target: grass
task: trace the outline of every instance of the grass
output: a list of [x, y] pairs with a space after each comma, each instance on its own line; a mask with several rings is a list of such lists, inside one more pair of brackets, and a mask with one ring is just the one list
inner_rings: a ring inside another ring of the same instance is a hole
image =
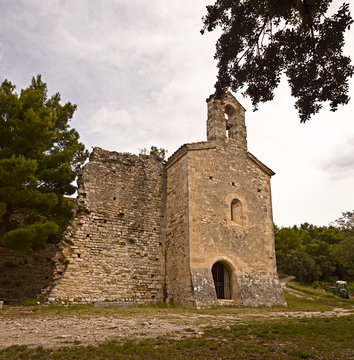
[[0, 318], [8, 318], [21, 316], [22, 317], [69, 317], [74, 316], [79, 318], [97, 316], [108, 316], [117, 317], [126, 316], [151, 315], [176, 314], [188, 312], [195, 312], [195, 309], [188, 309], [182, 306], [163, 304], [147, 305], [132, 307], [122, 307], [118, 306], [104, 307], [97, 307], [91, 304], [83, 304], [81, 305], [61, 305], [22, 306], [12, 307], [4, 306], [2, 310], [0, 310]]
[[288, 309], [292, 311], [296, 310], [307, 311], [328, 311], [334, 308], [353, 309], [354, 305], [354, 300], [352, 297], [349, 299], [343, 299], [339, 297], [320, 289], [314, 289], [310, 286], [302, 285], [296, 282], [291, 282], [286, 285], [290, 288], [302, 293], [302, 297], [297, 297], [290, 293], [285, 291], [285, 295], [288, 303]]
[[[183, 338], [179, 340], [171, 336], [140, 340], [131, 339], [106, 341], [92, 346], [83, 346], [78, 339], [64, 347], [53, 349], [45, 349], [41, 347], [13, 346], [0, 350], [0, 360], [34, 359], [39, 360], [94, 359], [142, 359], [146, 360], [159, 359], [280, 359], [347, 359], [354, 358], [352, 343], [352, 335], [354, 331], [354, 321], [353, 310], [349, 316], [294, 319], [282, 317], [276, 318], [270, 316], [279, 312], [310, 311], [320, 312], [333, 310], [335, 308], [354, 309], [354, 299], [346, 300], [293, 282], [290, 287], [300, 292], [301, 296], [297, 297], [293, 293], [285, 291], [288, 307], [223, 307], [199, 310], [186, 308], [173, 304], [169, 305], [163, 304], [125, 308], [119, 307], [100, 308], [89, 305], [57, 306], [41, 306], [10, 308], [4, 307], [0, 312], [0, 319], [28, 317], [36, 318], [65, 317], [74, 316], [78, 318], [100, 316], [125, 318], [138, 317], [144, 322], [151, 318], [158, 319], [167, 318], [182, 321], [180, 315], [210, 315], [209, 319], [196, 319], [194, 325], [198, 325], [200, 321], [204, 321], [204, 325], [208, 325], [202, 332], [191, 327], [185, 327], [182, 334]], [[225, 322], [224, 327], [217, 327], [212, 319], [229, 317], [242, 318], [242, 323]]]
[[292, 281], [288, 286], [302, 293], [302, 297], [298, 297], [289, 292], [284, 291], [284, 293], [289, 307], [278, 306], [274, 307], [245, 307], [241, 306], [233, 307], [219, 307], [199, 310], [186, 308], [175, 304], [158, 303], [153, 305], [145, 305], [133, 307], [121, 307], [115, 306], [102, 308], [94, 306], [90, 304], [82, 305], [72, 305], [68, 306], [62, 305], [38, 306], [31, 306], [11, 308], [5, 306], [0, 312], [0, 318], [24, 316], [37, 317], [69, 317], [74, 316], [78, 317], [105, 316], [119, 317], [124, 316], [146, 316], [171, 317], [181, 314], [189, 313], [194, 314], [223, 315], [236, 314], [245, 314], [249, 313], [256, 314], [266, 314], [275, 312], [310, 311], [329, 311], [335, 308], [354, 309], [354, 298], [348, 299], [342, 299], [338, 297], [320, 290], [313, 289], [309, 286], [300, 285]]
[[308, 285], [308, 286], [301, 284], [297, 282], [292, 281], [287, 284], [287, 286], [291, 288], [305, 293], [311, 295], [315, 295], [319, 296], [323, 295], [329, 297], [334, 297], [335, 295], [328, 293], [323, 290], [319, 288], [315, 289], [311, 286]]
[[105, 359], [109, 360], [130, 359], [142, 359], [146, 360], [159, 359], [204, 359], [302, 359], [348, 359], [354, 356], [352, 348], [352, 335], [354, 331], [354, 316], [342, 318], [326, 318], [293, 320], [285, 319], [262, 323], [255, 323], [244, 325], [233, 325], [229, 329], [209, 327], [200, 337], [191, 337], [177, 341], [166, 337], [136, 341], [128, 340], [124, 342], [119, 342], [114, 340], [101, 343], [96, 346], [80, 346], [62, 347], [57, 349], [29, 348], [25, 346], [12, 346], [0, 351], [0, 360], [30, 359], [43, 360], [49, 359], [58, 360], [76, 359], [85, 360]]

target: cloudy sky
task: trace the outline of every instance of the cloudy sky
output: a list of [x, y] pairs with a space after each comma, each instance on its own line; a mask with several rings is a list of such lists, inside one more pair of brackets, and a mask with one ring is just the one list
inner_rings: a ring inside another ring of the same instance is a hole
[[[28, 86], [33, 75], [41, 74], [49, 89], [49, 94], [60, 92], [62, 99], [79, 105], [71, 125], [79, 131], [82, 140], [89, 149], [94, 146], [121, 152], [139, 153], [139, 149], [153, 145], [168, 149], [170, 155], [183, 143], [206, 140], [206, 98], [212, 93], [216, 75], [216, 64], [213, 57], [217, 34], [200, 35], [201, 18], [205, 13], [205, 6], [213, 0], [155, 0], [151, 1], [133, 0], [0, 0], [0, 80], [9, 79], [20, 89]], [[285, 79], [276, 92], [275, 100], [259, 106], [259, 112], [252, 112], [251, 102], [240, 94], [234, 94], [247, 110], [246, 117], [249, 151], [277, 173], [272, 180], [274, 222], [284, 226], [308, 222], [323, 226], [339, 217], [343, 211], [354, 209], [354, 100], [334, 113], [330, 112], [327, 106], [306, 124], [300, 123]], [[345, 53], [354, 59], [354, 31], [347, 32]], [[354, 79], [350, 83], [350, 97], [354, 98]], [[334, 10], [344, 1], [334, 0]]]

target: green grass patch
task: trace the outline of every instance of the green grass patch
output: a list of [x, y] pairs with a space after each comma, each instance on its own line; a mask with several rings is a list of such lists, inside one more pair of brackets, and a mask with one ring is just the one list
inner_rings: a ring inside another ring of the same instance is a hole
[[335, 295], [328, 293], [321, 289], [315, 289], [311, 286], [307, 286], [299, 283], [297, 282], [290, 282], [286, 284], [288, 287], [305, 293], [310, 295], [323, 296], [330, 297], [334, 297]]
[[288, 304], [288, 311], [321, 311], [319, 312], [329, 311], [333, 310], [333, 306], [330, 305], [323, 302], [324, 301], [320, 301], [307, 297], [298, 297], [286, 291], [284, 292], [286, 300]]
[[288, 292], [284, 292], [287, 300], [289, 309], [294, 310], [323, 311], [329, 310], [335, 308], [354, 309], [354, 298], [344, 299], [339, 297], [320, 289], [313, 289], [311, 286], [301, 285], [295, 282], [291, 282], [287, 284], [288, 287], [297, 291], [301, 292], [302, 297], [300, 298], [293, 295]]
[[25, 306], [35, 306], [37, 304], [37, 300], [33, 299], [29, 299], [27, 300], [26, 300], [22, 303], [24, 307]]
[[232, 326], [228, 329], [210, 327], [199, 337], [190, 337], [180, 340], [175, 340], [164, 337], [137, 341], [130, 340], [125, 342], [109, 341], [101, 343], [96, 346], [84, 346], [78, 345], [56, 349], [30, 348], [23, 346], [12, 346], [0, 351], [0, 360], [30, 359], [43, 360], [60, 360], [75, 359], [86, 360], [105, 359], [109, 360], [130, 359], [158, 360], [169, 359], [179, 360], [186, 359], [297, 359], [348, 359], [354, 356], [352, 345], [352, 335], [354, 331], [354, 316], [339, 318], [311, 319], [291, 320], [287, 319]]

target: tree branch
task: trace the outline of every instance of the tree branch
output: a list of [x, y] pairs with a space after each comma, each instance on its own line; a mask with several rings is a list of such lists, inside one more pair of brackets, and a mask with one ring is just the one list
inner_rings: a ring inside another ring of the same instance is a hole
[[259, 39], [266, 26], [268, 23], [268, 18], [265, 18], [265, 20], [262, 27], [259, 32], [254, 43], [250, 46], [248, 48], [242, 55], [238, 60], [236, 64], [237, 65], [238, 65], [245, 55], [249, 53], [250, 51], [254, 49], [255, 46], [258, 46]]
[[314, 34], [312, 18], [310, 13], [308, 4], [307, 0], [303, 0], [302, 2], [307, 16], [310, 27], [311, 35], [314, 40]]

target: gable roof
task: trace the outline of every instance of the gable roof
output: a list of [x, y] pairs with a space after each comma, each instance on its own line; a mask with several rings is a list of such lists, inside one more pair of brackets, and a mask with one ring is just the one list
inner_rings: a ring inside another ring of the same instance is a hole
[[271, 176], [275, 175], [275, 172], [273, 171], [264, 164], [259, 160], [252, 154], [249, 152], [247, 152], [248, 158], [253, 161], [256, 165], [268, 175]]

